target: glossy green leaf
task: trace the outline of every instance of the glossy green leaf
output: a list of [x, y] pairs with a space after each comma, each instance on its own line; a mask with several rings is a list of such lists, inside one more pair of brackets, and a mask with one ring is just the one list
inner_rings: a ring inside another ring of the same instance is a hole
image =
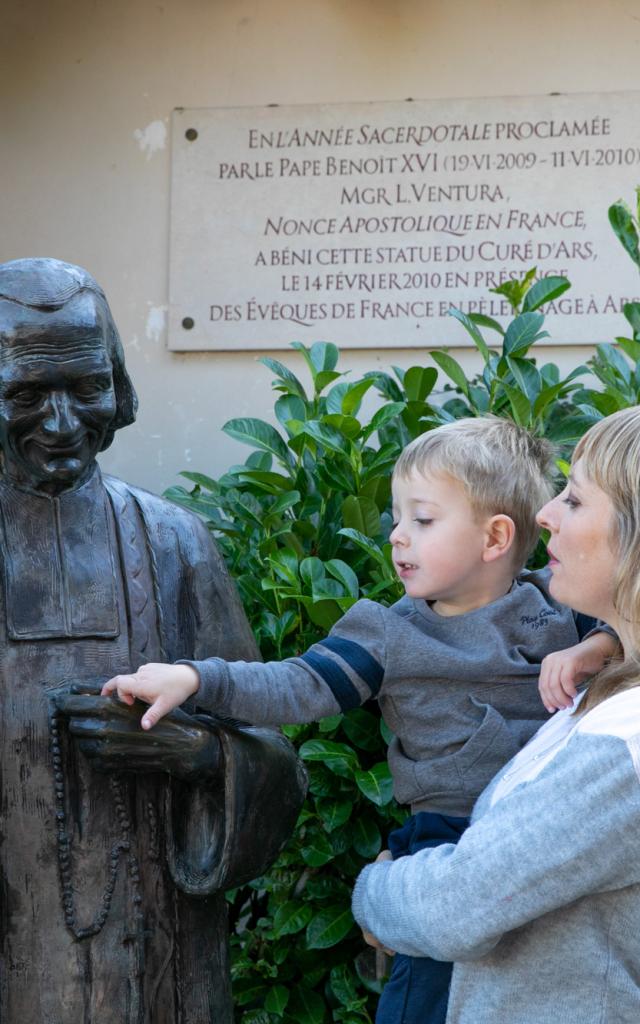
[[251, 444], [276, 456], [282, 463], [287, 464], [291, 461], [291, 455], [284, 440], [273, 426], [261, 420], [253, 418], [238, 418], [227, 421], [222, 428], [229, 436], [246, 444]]
[[268, 515], [271, 516], [278, 515], [296, 505], [301, 499], [300, 492], [293, 490], [278, 497], [268, 510]]
[[352, 528], [343, 528], [338, 531], [339, 534], [346, 537], [367, 553], [372, 559], [382, 566], [386, 567], [387, 563], [383, 553], [377, 545], [359, 530]]
[[384, 762], [380, 762], [367, 771], [355, 771], [355, 777], [356, 783], [363, 794], [371, 801], [378, 806], [384, 806], [392, 799], [393, 791], [393, 784], [388, 764]]
[[257, 484], [260, 490], [263, 490], [268, 493], [277, 493], [278, 491], [289, 490], [291, 487], [291, 478], [278, 473], [248, 469], [242, 472], [239, 476], [239, 482], [246, 482]]
[[612, 345], [606, 343], [597, 345], [598, 355], [612, 366], [625, 383], [629, 383], [631, 376], [631, 368], [629, 364], [622, 354]]
[[565, 387], [565, 382], [562, 381], [549, 387], [543, 388], [534, 403], [533, 410], [535, 416], [541, 415], [550, 403], [552, 403], [561, 394]]
[[325, 564], [325, 569], [346, 588], [347, 593], [356, 598], [359, 596], [359, 584], [358, 579], [355, 573], [347, 563], [340, 559], [330, 559]]
[[357, 755], [348, 745], [327, 740], [313, 739], [306, 742], [300, 747], [299, 755], [304, 761], [321, 762], [332, 772], [343, 777], [350, 778], [358, 771], [359, 767]]
[[343, 399], [342, 411], [347, 415], [355, 415], [361, 406], [362, 400], [367, 391], [373, 386], [374, 382], [373, 378], [367, 378], [349, 385]]
[[371, 371], [364, 374], [365, 378], [371, 377], [374, 381], [374, 385], [381, 396], [390, 401], [401, 401], [403, 396], [400, 388], [397, 383], [389, 374], [376, 371]]
[[275, 985], [270, 989], [268, 994], [265, 999], [265, 1009], [270, 1013], [274, 1013], [281, 1016], [286, 1008], [289, 1001], [290, 995], [289, 989], [282, 985]]
[[330, 451], [340, 454], [348, 452], [348, 442], [340, 432], [331, 426], [321, 423], [317, 419], [303, 423], [302, 432], [313, 438], [325, 448]]
[[468, 393], [468, 381], [464, 371], [458, 362], [446, 352], [442, 351], [434, 351], [429, 354], [443, 371], [465, 395]]
[[631, 211], [625, 202], [621, 200], [610, 206], [608, 213], [610, 223], [616, 236], [635, 264], [640, 268], [640, 254], [638, 230]]
[[306, 401], [306, 394], [302, 384], [291, 370], [279, 361], [270, 357], [263, 357], [259, 361], [273, 371], [276, 375], [284, 384], [292, 395], [295, 395]]
[[340, 413], [326, 415], [322, 417], [322, 424], [326, 425], [336, 430], [342, 435], [350, 440], [357, 438], [361, 430], [361, 425], [355, 417], [345, 415]]
[[[241, 1024], [272, 1024], [272, 1019], [268, 1012], [264, 1009], [259, 1010], [254, 1009], [242, 1013]], [[356, 1024], [356, 1022], [349, 1022], [349, 1024]], [[341, 1024], [345, 1024], [345, 1022], [341, 1022]]]
[[316, 557], [308, 557], [300, 562], [299, 571], [302, 580], [311, 587], [316, 583], [325, 578], [325, 568], [323, 562]]
[[344, 715], [341, 724], [342, 729], [352, 744], [360, 749], [369, 750], [376, 750], [379, 746], [379, 718], [364, 708], [354, 708]]
[[588, 415], [581, 413], [576, 413], [568, 416], [556, 424], [551, 424], [547, 431], [547, 436], [550, 441], [555, 442], [577, 442], [582, 436], [598, 419], [603, 418], [594, 411], [594, 416]]
[[340, 381], [329, 391], [326, 397], [326, 409], [328, 414], [344, 414], [343, 403], [344, 398], [351, 385], [348, 382]]
[[616, 342], [632, 361], [637, 363], [640, 362], [640, 341], [622, 337], [617, 337]]
[[486, 327], [496, 332], [502, 336], [504, 335], [504, 330], [500, 323], [495, 319], [484, 314], [476, 313], [467, 314], [474, 325]]
[[522, 308], [524, 312], [531, 312], [536, 310], [546, 303], [554, 300], [568, 290], [571, 286], [570, 281], [562, 276], [548, 276], [540, 279], [531, 287], [525, 295]]
[[508, 357], [507, 358], [507, 363], [521, 391], [525, 393], [530, 403], [534, 403], [541, 389], [541, 381], [539, 373], [534, 364], [528, 360], [516, 357]]
[[504, 355], [521, 355], [525, 354], [534, 341], [543, 336], [548, 336], [545, 331], [542, 335], [540, 330], [544, 321], [544, 317], [541, 313], [527, 312], [516, 317], [509, 325], [504, 336], [503, 349]]
[[337, 365], [339, 357], [339, 351], [336, 345], [332, 343], [320, 342], [314, 342], [310, 349], [310, 358], [313, 365], [318, 373], [334, 371]]
[[344, 500], [341, 510], [343, 523], [345, 527], [353, 529], [364, 535], [372, 537], [378, 536], [381, 530], [380, 515], [377, 505], [371, 498], [350, 495]]
[[518, 389], [502, 381], [502, 386], [508, 399], [514, 421], [521, 426], [527, 426], [530, 420], [532, 409], [531, 404], [527, 395]]
[[334, 600], [317, 600], [313, 598], [302, 598], [303, 602], [310, 620], [315, 625], [327, 633], [341, 617], [346, 609], [342, 609], [340, 605]]
[[313, 909], [307, 904], [292, 900], [293, 901], [287, 901], [279, 906], [274, 915], [273, 922], [273, 928], [275, 937], [297, 933], [307, 926], [313, 915]]
[[407, 399], [411, 401], [423, 402], [429, 393], [430, 394], [437, 381], [437, 371], [432, 367], [412, 366], [405, 372], [403, 384]]
[[221, 489], [219, 483], [206, 475], [201, 473], [186, 471], [182, 471], [180, 475], [208, 491], [219, 494]]
[[325, 1017], [325, 1007], [324, 1000], [313, 990], [302, 986], [298, 986], [293, 989], [286, 1013], [298, 1024], [323, 1024]]
[[251, 978], [246, 979], [240, 979], [234, 986], [234, 1000], [237, 1005], [241, 1006], [258, 1001], [262, 1002], [266, 995], [268, 989], [263, 980], [258, 980]]
[[313, 584], [312, 594], [315, 600], [323, 600], [330, 599], [337, 600], [345, 597], [345, 589], [341, 583], [336, 579], [324, 577]]
[[326, 831], [331, 833], [337, 828], [345, 824], [349, 819], [352, 813], [353, 807], [352, 801], [348, 800], [326, 800], [317, 802], [317, 808], [318, 814]]
[[634, 333], [634, 337], [638, 336], [636, 340], [640, 340], [640, 303], [636, 302], [631, 302], [623, 304], [623, 313], [632, 328]]
[[304, 842], [300, 852], [305, 863], [311, 867], [320, 867], [334, 859], [334, 852], [328, 838], [324, 833], [316, 832], [309, 840]]
[[306, 936], [308, 949], [320, 949], [329, 948], [335, 945], [345, 937], [354, 925], [353, 917], [350, 908], [340, 904], [323, 909], [315, 916], [307, 927]]
[[306, 407], [303, 401], [294, 395], [284, 395], [277, 400], [274, 406], [275, 413], [278, 420], [283, 426], [287, 427], [292, 421], [297, 422], [304, 422], [306, 415]]
[[402, 413], [405, 408], [405, 402], [394, 402], [384, 406], [375, 413], [370, 422], [363, 430], [363, 437], [366, 438], [377, 431], [381, 430], [387, 424], [398, 417]]
[[334, 732], [340, 724], [343, 716], [341, 712], [334, 715], [326, 716], [318, 720], [318, 728], [321, 733]]
[[351, 968], [346, 964], [341, 964], [332, 968], [330, 974], [330, 983], [332, 991], [340, 1004], [346, 1006], [354, 1002], [357, 998], [357, 992], [356, 979]]
[[382, 846], [382, 840], [379, 828], [372, 818], [360, 815], [354, 819], [352, 827], [352, 844], [359, 855], [367, 859], [374, 859], [380, 851]]
[[[454, 317], [463, 325], [481, 354], [485, 362], [489, 362], [490, 353], [484, 338], [477, 325], [477, 321], [475, 317], [473, 319], [456, 307], [453, 307], [448, 310], [448, 314]], [[443, 367], [446, 373], [451, 376], [448, 370]], [[496, 325], [499, 331], [499, 325]]]
[[341, 374], [335, 371], [326, 370], [319, 373], [317, 375], [314, 382], [316, 391], [319, 394], [330, 384], [341, 376]]

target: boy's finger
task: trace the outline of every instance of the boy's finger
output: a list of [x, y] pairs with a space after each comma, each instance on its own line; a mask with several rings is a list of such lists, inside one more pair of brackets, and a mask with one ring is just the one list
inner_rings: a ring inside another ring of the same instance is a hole
[[562, 690], [565, 698], [568, 698], [568, 707], [577, 694], [577, 691], [574, 680], [574, 674], [570, 667], [562, 674], [561, 679]]
[[153, 703], [145, 713], [141, 720], [141, 725], [143, 729], [148, 730], [154, 727], [173, 707], [173, 703], [161, 695]]
[[101, 695], [104, 696], [112, 694], [122, 686], [126, 686], [128, 687], [134, 682], [136, 677], [132, 674], [126, 675], [119, 675], [107, 681], [102, 688]]

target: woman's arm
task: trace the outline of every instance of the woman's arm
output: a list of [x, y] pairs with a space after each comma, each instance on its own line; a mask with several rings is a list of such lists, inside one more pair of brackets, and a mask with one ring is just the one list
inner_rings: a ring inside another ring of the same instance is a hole
[[623, 887], [640, 882], [640, 690], [635, 689], [612, 698], [585, 716], [571, 740], [534, 780], [508, 793], [467, 830], [457, 846], [445, 845], [394, 861], [367, 866], [357, 881], [353, 901], [354, 916], [363, 929], [374, 934], [383, 945], [403, 953], [445, 960], [475, 959], [489, 952], [505, 933], [590, 893]]

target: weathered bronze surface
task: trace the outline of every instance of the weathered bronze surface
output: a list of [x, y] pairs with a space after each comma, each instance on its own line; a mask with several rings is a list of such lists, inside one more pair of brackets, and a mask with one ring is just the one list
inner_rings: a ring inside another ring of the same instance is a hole
[[176, 711], [149, 734], [138, 727], [141, 710], [98, 695], [102, 680], [135, 670], [144, 662], [208, 656], [255, 659], [256, 648], [233, 585], [205, 527], [192, 515], [150, 494], [100, 474], [95, 457], [111, 443], [116, 430], [134, 421], [137, 399], [125, 369], [122, 347], [103, 292], [85, 270], [54, 260], [29, 259], [0, 265], [0, 537], [4, 569], [0, 592], [0, 784], [2, 800], [0, 822], [0, 1022], [6, 1024], [227, 1024], [231, 1021], [225, 903], [220, 891], [254, 877], [268, 867], [294, 824], [305, 786], [292, 749], [280, 734]]

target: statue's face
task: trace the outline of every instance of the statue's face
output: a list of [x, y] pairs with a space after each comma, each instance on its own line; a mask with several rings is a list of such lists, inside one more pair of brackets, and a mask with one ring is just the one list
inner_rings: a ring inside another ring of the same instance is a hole
[[60, 310], [45, 313], [7, 301], [0, 301], [0, 446], [4, 452], [5, 474], [16, 483], [53, 494], [78, 485], [89, 473], [116, 412], [111, 362], [105, 344], [104, 314], [92, 293], [85, 292], [76, 296]]

